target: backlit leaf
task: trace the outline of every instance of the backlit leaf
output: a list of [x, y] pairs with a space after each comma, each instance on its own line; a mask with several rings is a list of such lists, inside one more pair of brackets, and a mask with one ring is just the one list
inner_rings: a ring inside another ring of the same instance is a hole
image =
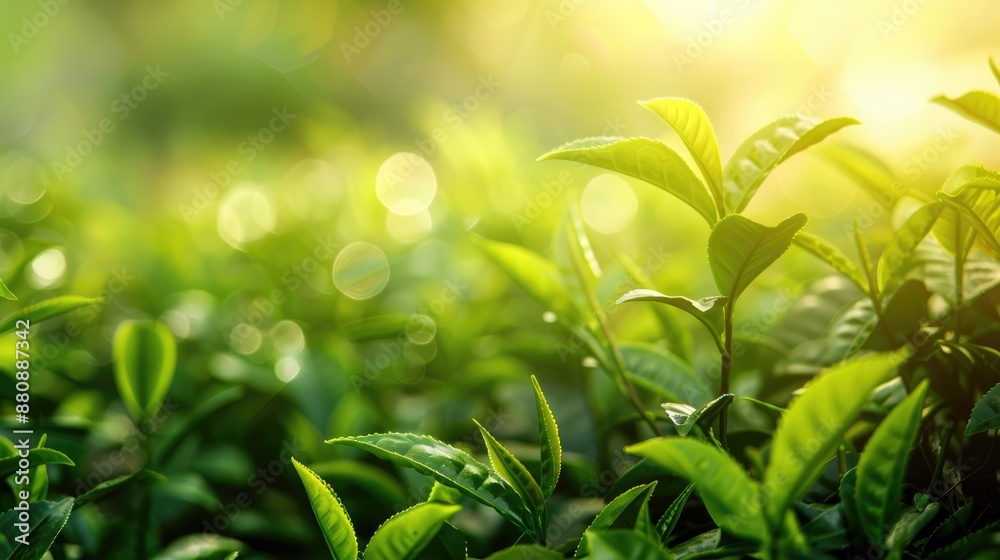
[[767, 530], [762, 516], [757, 484], [751, 480], [740, 464], [715, 446], [695, 439], [674, 437], [649, 440], [626, 448], [626, 452], [650, 459], [665, 469], [690, 481], [694, 486], [716, 524], [727, 532], [760, 542], [766, 539]]
[[821, 121], [814, 118], [802, 116], [786, 116], [771, 123], [756, 132], [744, 141], [733, 154], [723, 170], [724, 182], [724, 197], [726, 208], [729, 213], [739, 213], [744, 210], [768, 175], [781, 163], [793, 155], [821, 141], [831, 134], [847, 126], [860, 123], [855, 119], [844, 117]]
[[916, 441], [921, 423], [921, 416], [929, 382], [923, 381], [910, 395], [894, 408], [878, 426], [861, 455], [857, 468], [856, 496], [858, 516], [868, 538], [873, 542], [880, 542], [884, 535], [885, 528], [895, 523], [899, 517], [904, 478], [911, 450]]
[[546, 399], [535, 376], [531, 376], [531, 380], [534, 391], [540, 438], [541, 472], [540, 481], [545, 500], [551, 497], [560, 476], [562, 465], [562, 449], [557, 424]]
[[580, 140], [567, 144], [540, 157], [539, 160], [560, 159], [574, 161], [622, 173], [647, 182], [678, 198], [690, 206], [703, 217], [711, 227], [718, 219], [716, 207], [705, 185], [678, 154], [661, 142], [646, 138], [629, 138], [601, 137]]
[[173, 378], [176, 361], [176, 342], [171, 332], [163, 324], [153, 321], [126, 321], [119, 326], [116, 332], [113, 345], [115, 380], [122, 399], [136, 419], [152, 415], [162, 403], [170, 388]]
[[465, 495], [496, 510], [522, 530], [533, 533], [531, 518], [523, 506], [520, 497], [514, 489], [488, 467], [473, 458], [465, 452], [427, 436], [401, 433], [387, 433], [361, 436], [344, 437], [331, 439], [326, 443], [341, 444], [362, 449], [402, 467], [411, 468], [461, 492]]
[[765, 511], [773, 526], [779, 525], [792, 502], [801, 497], [821, 474], [824, 465], [834, 454], [848, 428], [853, 424], [875, 388], [891, 378], [907, 355], [902, 352], [875, 355], [844, 362], [832, 367], [809, 384], [804, 392], [791, 402], [776, 431], [771, 446], [770, 462], [766, 469], [763, 486]]
[[659, 98], [639, 103], [658, 116], [674, 129], [686, 146], [699, 168], [715, 201], [720, 215], [725, 213], [723, 198], [723, 182], [721, 158], [715, 132], [702, 107], [693, 101], [682, 98]]
[[461, 510], [461, 506], [431, 502], [424, 502], [394, 515], [376, 530], [364, 552], [363, 560], [415, 560], [434, 537], [449, 518]]
[[805, 225], [807, 218], [804, 214], [795, 214], [773, 227], [766, 226], [739, 215], [730, 215], [718, 223], [709, 237], [708, 255], [715, 282], [721, 293], [729, 298], [729, 304], [733, 305], [749, 284], [780, 257], [788, 248], [797, 232]]
[[358, 545], [354, 529], [347, 512], [329, 484], [297, 460], [293, 459], [294, 466], [304, 485], [312, 508], [331, 554], [334, 560], [356, 560], [358, 553]]

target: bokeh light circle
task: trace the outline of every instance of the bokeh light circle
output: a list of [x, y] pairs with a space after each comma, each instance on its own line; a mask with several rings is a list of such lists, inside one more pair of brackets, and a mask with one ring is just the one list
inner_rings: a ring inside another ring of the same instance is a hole
[[433, 319], [427, 315], [419, 314], [415, 314], [409, 318], [405, 328], [406, 337], [412, 342], [416, 344], [426, 344], [432, 341], [436, 334], [436, 325]]
[[38, 254], [30, 263], [27, 278], [29, 284], [36, 289], [44, 289], [54, 287], [61, 281], [66, 269], [66, 261], [64, 253], [61, 250], [52, 248], [44, 251]]
[[637, 199], [630, 185], [622, 179], [616, 176], [608, 174], [602, 174], [591, 180], [584, 189], [581, 201], [581, 210], [584, 221], [591, 227], [604, 234], [611, 234], [616, 233], [628, 226], [635, 216], [638, 208]]
[[432, 230], [432, 220], [429, 212], [425, 209], [413, 214], [402, 215], [391, 212], [387, 213], [386, 224], [386, 229], [393, 238], [402, 243], [412, 243], [423, 239]]
[[222, 239], [234, 247], [239, 248], [242, 244], [256, 240], [273, 231], [275, 224], [275, 214], [271, 203], [266, 195], [258, 189], [251, 186], [244, 186], [235, 188], [226, 195], [220, 205], [218, 213], [218, 231]]
[[354, 242], [343, 248], [337, 256], [333, 266], [333, 281], [338, 290], [352, 299], [363, 300], [376, 296], [384, 289], [389, 280], [390, 270], [388, 260], [384, 252], [378, 246], [365, 242]]
[[426, 209], [433, 201], [437, 188], [436, 176], [429, 162], [419, 155], [407, 152], [399, 152], [386, 159], [377, 172], [376, 181], [376, 194], [379, 200], [390, 212], [404, 216], [418, 213]]

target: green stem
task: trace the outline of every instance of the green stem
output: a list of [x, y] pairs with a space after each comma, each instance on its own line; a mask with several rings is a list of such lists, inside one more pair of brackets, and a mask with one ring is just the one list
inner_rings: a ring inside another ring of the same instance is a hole
[[622, 391], [650, 427], [656, 436], [663, 436], [654, 420], [645, 408], [634, 387], [627, 375], [627, 368], [621, 355], [605, 314], [593, 291], [589, 287], [580, 257], [573, 249], [571, 238], [569, 251], [575, 274], [580, 281], [592, 312], [596, 318], [606, 341], [617, 371]]
[[929, 487], [933, 488], [939, 477], [942, 472], [948, 449], [954, 430], [954, 426], [952, 425], [947, 428], [942, 436], [940, 447], [941, 447], [939, 455], [936, 462]]
[[964, 304], [964, 278], [965, 252], [960, 250], [955, 257], [955, 299], [956, 297], [954, 312], [955, 327], [954, 340], [958, 343], [962, 326], [961, 315]]
[[[725, 312], [724, 348], [721, 357], [722, 360], [721, 371], [720, 396], [730, 392], [730, 376], [732, 368], [733, 356], [733, 302], [726, 303]], [[728, 403], [723, 405], [719, 420], [719, 441], [722, 445], [724, 449], [728, 450]]]

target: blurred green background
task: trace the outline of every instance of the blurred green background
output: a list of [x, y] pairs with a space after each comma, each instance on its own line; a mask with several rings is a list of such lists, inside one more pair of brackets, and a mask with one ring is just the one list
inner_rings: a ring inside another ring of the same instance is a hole
[[[886, 161], [899, 183], [933, 193], [951, 170], [968, 161], [999, 167], [992, 133], [927, 102], [932, 95], [993, 87], [984, 62], [997, 52], [997, 2], [654, 1], [510, 0], [345, 2], [237, 0], [163, 2], [54, 0], [2, 3], [0, 65], [0, 275], [25, 304], [58, 294], [106, 295], [104, 303], [38, 328], [41, 361], [33, 390], [43, 404], [42, 425], [52, 427], [49, 445], [71, 453], [82, 479], [134, 430], [117, 396], [109, 367], [113, 330], [125, 318], [161, 319], [178, 338], [180, 356], [170, 402], [186, 413], [224, 386], [243, 386], [244, 398], [185, 439], [167, 462], [173, 470], [157, 501], [162, 541], [204, 529], [243, 491], [254, 497], [221, 531], [264, 551], [291, 550], [300, 558], [323, 550], [306, 501], [286, 463], [261, 494], [249, 479], [291, 445], [297, 458], [323, 464], [363, 534], [420, 491], [417, 479], [393, 482], [344, 460], [359, 456], [321, 443], [331, 436], [389, 430], [416, 431], [476, 446], [471, 416], [506, 438], [530, 440], [534, 430], [528, 374], [541, 376], [584, 482], [616, 459], [581, 396], [588, 364], [547, 315], [469, 243], [470, 232], [548, 253], [564, 207], [577, 196], [599, 258], [611, 267], [620, 253], [645, 266], [660, 291], [698, 297], [715, 293], [704, 255], [708, 230], [694, 212], [637, 181], [566, 163], [534, 161], [537, 156], [571, 139], [599, 135], [650, 136], [685, 152], [674, 135], [635, 101], [677, 95], [697, 100], [713, 120], [724, 158], [755, 129], [786, 113], [857, 117], [865, 125], [846, 129], [831, 142], [863, 147]], [[849, 248], [844, 226], [861, 218], [873, 243], [885, 242], [890, 231], [883, 211], [818, 151], [796, 157], [770, 178], [746, 214], [768, 225], [801, 210], [811, 217], [807, 230]], [[744, 330], [766, 330], [809, 284], [830, 272], [794, 249], [747, 295]], [[621, 339], [656, 341], [652, 316], [638, 308], [612, 316]], [[500, 521], [489, 513], [472, 509], [463, 523], [491, 539]], [[128, 521], [114, 508], [93, 515], [96, 526]], [[759, 377], [736, 374], [745, 394], [760, 393]], [[68, 494], [80, 482], [56, 474], [53, 482]], [[0, 342], [4, 365], [14, 344]], [[144, 464], [138, 452], [127, 466]]]

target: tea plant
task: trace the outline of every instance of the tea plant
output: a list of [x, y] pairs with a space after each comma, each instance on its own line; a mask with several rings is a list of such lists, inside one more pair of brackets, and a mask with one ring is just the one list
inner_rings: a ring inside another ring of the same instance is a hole
[[[597, 259], [575, 200], [565, 210], [550, 258], [510, 243], [473, 237], [482, 254], [511, 278], [562, 331], [559, 374], [581, 373], [580, 395], [604, 425], [594, 429], [598, 446], [621, 448], [635, 460], [598, 489], [581, 483], [579, 458], [564, 446], [556, 416], [536, 376], [530, 377], [537, 445], [502, 443], [489, 423], [474, 421], [479, 437], [464, 442], [481, 454], [427, 435], [395, 432], [353, 436], [350, 422], [333, 423], [332, 450], [366, 452], [401, 469], [399, 479], [433, 479], [433, 487], [371, 532], [355, 521], [371, 511], [345, 507], [326, 474], [344, 466], [289, 460], [302, 485], [295, 490], [309, 503], [329, 556], [335, 559], [463, 559], [473, 555], [495, 559], [837, 558], [990, 558], [1000, 537], [998, 462], [992, 451], [1000, 421], [1000, 299], [1000, 173], [978, 165], [961, 166], [933, 193], [888, 184], [886, 166], [858, 148], [825, 145], [818, 148], [891, 214], [894, 230], [884, 246], [870, 246], [860, 219], [850, 228], [856, 256], [850, 257], [824, 238], [804, 232], [808, 218], [800, 213], [768, 226], [743, 215], [770, 173], [787, 159], [857, 121], [786, 116], [750, 135], [723, 165], [714, 130], [703, 110], [689, 99], [665, 98], [642, 103], [677, 133], [696, 169], [662, 141], [642, 138], [594, 138], [572, 142], [539, 158], [582, 163], [634, 177], [678, 198], [707, 223], [706, 255], [716, 294], [666, 295], [627, 254], [610, 264]], [[193, 388], [196, 404], [164, 430], [137, 443], [144, 468], [94, 482], [82, 493], [70, 494], [62, 483], [51, 487], [47, 469], [74, 469], [69, 454], [50, 447], [44, 434], [31, 451], [30, 545], [15, 541], [21, 502], [4, 494], [0, 519], [0, 551], [8, 558], [235, 558], [250, 547], [233, 538], [158, 525], [163, 489], [209, 501], [174, 458], [191, 452], [199, 426], [244, 396], [239, 386], [205, 394]], [[165, 409], [180, 372], [176, 337], [157, 321], [121, 322], [113, 337], [111, 373], [123, 408], [136, 425], [152, 421]], [[768, 331], [743, 339], [737, 331], [737, 301], [793, 244], [819, 259], [836, 274], [812, 284]], [[620, 340], [610, 310], [639, 308], [654, 314], [662, 346]], [[65, 296], [25, 307], [0, 323], [0, 333], [16, 332], [18, 319], [39, 322], [94, 304], [98, 300]], [[958, 98], [935, 100], [1000, 133], [1000, 100], [990, 93], [974, 92]], [[95, 509], [113, 500], [126, 511], [123, 533], [97, 528]], [[349, 468], [352, 477], [391, 494], [396, 480], [361, 462]], [[0, 438], [0, 473], [13, 489], [19, 461], [14, 441]], [[733, 383], [752, 372], [768, 381], [767, 389]], [[714, 349], [714, 356], [699, 356], [693, 338]], [[687, 331], [688, 315], [704, 328], [696, 338]], [[338, 401], [348, 418], [365, 409]], [[0, 297], [14, 301], [15, 295], [0, 281]]]
[[[991, 432], [1000, 426], [996, 392], [998, 319], [993, 299], [1000, 277], [994, 257], [1000, 250], [1000, 174], [974, 165], [957, 170], [934, 197], [908, 192], [918, 205], [895, 208], [900, 224], [878, 258], [873, 258], [857, 222], [853, 229], [860, 265], [823, 239], [805, 233], [806, 216], [798, 213], [771, 227], [741, 215], [766, 178], [780, 163], [855, 121], [845, 118], [822, 121], [799, 116], [782, 118], [750, 136], [723, 167], [713, 131], [702, 109], [687, 99], [658, 99], [643, 104], [678, 132], [702, 176], [697, 176], [678, 154], [656, 139], [595, 138], [574, 142], [541, 157], [586, 163], [639, 178], [677, 197], [702, 217], [710, 228], [707, 258], [719, 294], [696, 299], [659, 293], [626, 257], [620, 264], [636, 288], [616, 298], [616, 303], [654, 302], [695, 317], [719, 352], [717, 389], [710, 392], [705, 373], [697, 373], [673, 315], [659, 313], [672, 352], [617, 342], [600, 299], [610, 292], [574, 205], [567, 211], [552, 260], [514, 245], [477, 238], [476, 244], [565, 328], [616, 384], [652, 437], [624, 448], [642, 460], [620, 477], [603, 508], [578, 538], [547, 532], [559, 470], [559, 433], [537, 381], [533, 379], [539, 420], [541, 469], [534, 473], [480, 425], [490, 464], [427, 436], [391, 434], [334, 438], [330, 443], [353, 446], [425, 475], [498, 512], [535, 544], [517, 544], [489, 558], [690, 558], [754, 556], [772, 558], [819, 557], [940, 557], [986, 550], [995, 540], [1000, 521], [989, 505], [997, 496]], [[749, 439], [744, 431], [731, 432], [727, 409], [733, 401], [735, 303], [755, 279], [794, 244], [819, 258], [847, 280], [848, 301], [828, 313], [829, 325], [819, 339], [800, 341], [777, 367], [815, 375], [788, 404], [744, 397], [777, 420], [777, 430]], [[427, 502], [407, 512], [415, 536], [401, 545], [398, 557], [418, 557], [417, 549], [434, 542], [419, 558], [466, 557], [459, 538], [450, 550], [439, 535], [454, 511], [434, 491]], [[301, 466], [300, 471], [335, 558], [353, 558], [358, 551], [352, 528], [333, 492]], [[838, 147], [835, 160], [849, 172], [862, 178], [869, 170], [856, 152]], [[650, 412], [645, 403], [659, 396], [666, 415]], [[392, 519], [372, 538], [369, 551], [392, 526]], [[905, 197], [892, 195], [892, 207]]]

